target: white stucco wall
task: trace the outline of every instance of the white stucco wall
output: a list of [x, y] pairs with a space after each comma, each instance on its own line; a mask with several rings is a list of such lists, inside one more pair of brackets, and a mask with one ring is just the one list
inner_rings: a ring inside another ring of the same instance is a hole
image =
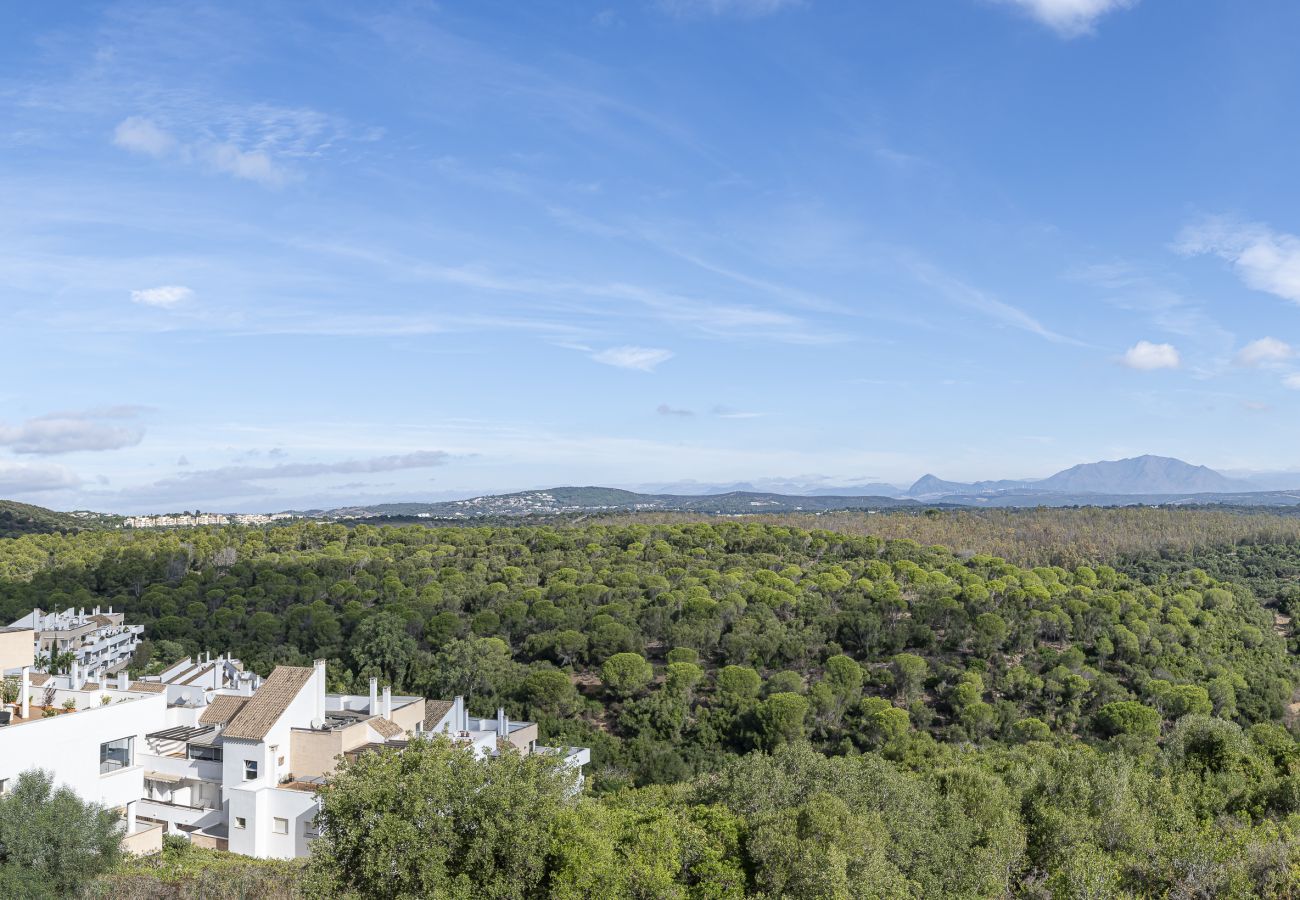
[[[129, 701], [85, 708], [77, 712], [0, 728], [0, 778], [17, 778], [20, 773], [32, 769], [43, 769], [54, 774], [56, 783], [68, 786], [83, 799], [115, 807], [140, 799], [143, 793], [143, 769], [137, 757], [148, 749], [144, 743], [144, 734], [165, 727], [166, 701], [162, 694], [136, 694]], [[135, 737], [136, 760], [134, 766], [101, 775], [99, 771], [100, 744], [125, 737]], [[58, 692], [64, 696], [74, 696], [69, 692]]]

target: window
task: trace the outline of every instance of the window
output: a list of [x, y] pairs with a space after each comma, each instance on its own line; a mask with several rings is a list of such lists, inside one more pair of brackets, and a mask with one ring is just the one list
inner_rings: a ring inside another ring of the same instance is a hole
[[133, 737], [126, 737], [105, 743], [100, 745], [100, 773], [103, 774], [116, 771], [133, 765]]
[[0, 796], [4, 796], [7, 792], [8, 779], [0, 779]]
[[288, 835], [288, 818], [274, 817], [273, 820], [273, 833]]
[[254, 760], [245, 760], [244, 773], [244, 780], [255, 780], [258, 776], [258, 761]]
[[221, 762], [223, 758], [221, 748], [217, 747], [211, 747], [200, 745], [187, 745], [187, 758], [191, 760], [201, 760]]
[[234, 817], [234, 827], [237, 829], [246, 829], [246, 817], [238, 817]]

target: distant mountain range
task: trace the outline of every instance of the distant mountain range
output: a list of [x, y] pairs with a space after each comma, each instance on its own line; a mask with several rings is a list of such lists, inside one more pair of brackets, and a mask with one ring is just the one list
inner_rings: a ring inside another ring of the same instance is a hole
[[[993, 494], [1008, 492], [1035, 494], [1167, 495], [1184, 493], [1199, 494], [1237, 493], [1258, 491], [1260, 487], [1248, 480], [1230, 478], [1204, 466], [1196, 466], [1174, 458], [1145, 455], [1127, 459], [1079, 464], [1042, 479], [987, 481], [968, 483], [944, 481], [933, 475], [925, 475], [904, 492], [903, 496], [920, 499]], [[1300, 475], [1295, 484], [1300, 485]]]
[[1300, 491], [1261, 490], [1259, 484], [1171, 458], [1147, 455], [1129, 459], [1080, 464], [1041, 479], [1011, 479], [969, 482], [948, 481], [928, 473], [906, 489], [880, 483], [844, 487], [778, 482], [788, 492], [755, 490], [749, 482], [718, 485], [688, 482], [652, 486], [658, 490], [646, 492], [600, 487], [561, 487], [433, 503], [401, 503], [307, 511], [306, 515], [346, 518], [384, 516], [441, 519], [466, 519], [508, 516], [539, 516], [609, 512], [676, 511], [727, 515], [845, 510], [875, 510], [937, 506], [991, 506], [995, 507], [1152, 504], [1214, 504], [1248, 506], [1300, 506]]
[[[929, 473], [907, 488], [875, 483], [836, 487], [817, 479], [760, 481], [758, 485], [780, 485], [783, 490], [757, 490], [748, 482], [720, 486], [686, 481], [648, 492], [596, 486], [567, 486], [445, 501], [362, 504], [334, 508], [289, 511], [290, 515], [312, 519], [345, 520], [381, 518], [400, 519], [463, 520], [584, 515], [617, 512], [687, 512], [712, 515], [974, 507], [1165, 505], [1215, 505], [1249, 507], [1300, 506], [1300, 476], [1275, 473], [1238, 479], [1170, 457], [1148, 456], [1076, 465], [1042, 479], [1011, 479], [968, 482], [947, 481]], [[121, 527], [122, 517], [83, 512], [61, 513], [0, 500], [0, 537], [43, 531]]]

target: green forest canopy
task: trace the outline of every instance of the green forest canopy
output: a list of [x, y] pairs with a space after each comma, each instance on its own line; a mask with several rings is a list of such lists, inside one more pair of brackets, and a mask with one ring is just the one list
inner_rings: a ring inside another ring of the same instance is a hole
[[[1300, 858], [1300, 753], [1286, 726], [1298, 672], [1288, 648], [1300, 545], [1273, 534], [1242, 545], [1238, 525], [1158, 550], [1131, 545], [1104, 564], [1022, 567], [988, 555], [871, 536], [747, 521], [436, 528], [320, 525], [38, 535], [0, 541], [0, 619], [41, 607], [113, 605], [146, 627], [148, 642], [134, 663], [142, 670], [201, 649], [232, 652], [257, 669], [326, 657], [335, 689], [361, 689], [370, 674], [428, 696], [463, 694], [483, 713], [501, 704], [541, 722], [544, 740], [592, 746], [592, 792], [574, 803], [556, 801], [542, 763], [498, 769], [502, 796], [548, 798], [530, 821], [468, 807], [432, 835], [429, 859], [389, 883], [487, 890], [497, 896], [787, 897], [1216, 895], [1289, 897]], [[353, 846], [323, 844], [303, 889], [380, 896], [335, 854], [383, 854], [347, 815], [409, 827], [391, 792], [375, 792], [391, 766], [452, 765], [437, 746], [404, 762], [368, 757], [339, 782], [326, 807]], [[525, 831], [530, 849], [518, 866], [463, 868], [457, 853], [507, 860]]]

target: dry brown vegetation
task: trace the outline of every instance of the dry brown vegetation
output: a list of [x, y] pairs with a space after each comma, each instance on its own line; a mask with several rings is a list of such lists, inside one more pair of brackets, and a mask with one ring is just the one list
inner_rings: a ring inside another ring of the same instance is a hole
[[[823, 529], [847, 534], [911, 540], [924, 545], [942, 545], [962, 554], [990, 554], [1021, 565], [1059, 565], [1069, 567], [1114, 559], [1131, 554], [1187, 550], [1206, 546], [1228, 546], [1243, 543], [1300, 543], [1300, 517], [1247, 510], [1131, 507], [1113, 508], [1063, 508], [897, 511], [870, 513], [850, 511], [816, 514], [790, 514], [744, 517], [748, 521], [807, 529]], [[664, 513], [614, 517], [615, 523], [672, 524], [699, 521], [717, 521], [717, 517], [692, 514]]]

